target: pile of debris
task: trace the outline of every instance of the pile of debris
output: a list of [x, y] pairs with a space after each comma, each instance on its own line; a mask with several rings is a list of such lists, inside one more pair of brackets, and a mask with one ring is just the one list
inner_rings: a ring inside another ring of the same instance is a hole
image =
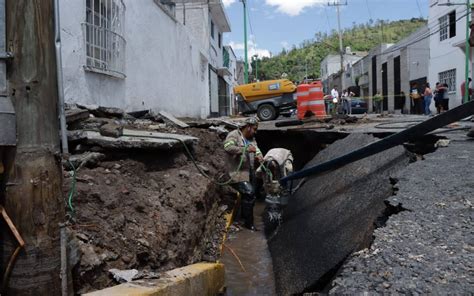
[[64, 189], [70, 217], [70, 263], [72, 267], [75, 293], [82, 293], [116, 284], [117, 271], [137, 270], [150, 273], [164, 271], [201, 261], [213, 261], [217, 259], [225, 225], [224, 215], [233, 197], [228, 188], [216, 184], [215, 179], [225, 180], [224, 161], [225, 153], [222, 148], [222, 139], [235, 124], [221, 121], [192, 121], [185, 123], [164, 112], [145, 111], [128, 114], [119, 109], [93, 106], [72, 106], [67, 111], [68, 137], [71, 155], [64, 163], [65, 172]]

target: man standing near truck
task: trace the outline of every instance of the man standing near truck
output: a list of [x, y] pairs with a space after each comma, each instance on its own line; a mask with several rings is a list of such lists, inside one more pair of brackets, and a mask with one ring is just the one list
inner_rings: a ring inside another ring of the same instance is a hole
[[263, 162], [263, 156], [254, 138], [258, 127], [258, 123], [257, 119], [252, 117], [247, 119], [240, 127], [240, 128], [229, 133], [224, 142], [224, 148], [228, 156], [228, 162], [231, 179], [231, 186], [241, 194], [241, 216], [244, 222], [244, 226], [253, 231], [257, 230], [254, 225], [253, 210], [256, 198], [255, 193], [255, 170], [258, 166], [257, 163]]

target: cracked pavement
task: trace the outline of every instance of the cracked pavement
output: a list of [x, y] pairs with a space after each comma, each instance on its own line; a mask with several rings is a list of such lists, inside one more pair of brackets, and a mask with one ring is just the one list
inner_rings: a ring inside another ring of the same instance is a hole
[[467, 138], [463, 132], [444, 135], [450, 140], [448, 147], [440, 148], [432, 154], [425, 155], [425, 159], [412, 164], [398, 175], [398, 193], [387, 200], [394, 206], [401, 204], [406, 210], [391, 216], [384, 227], [376, 229], [374, 233], [374, 241], [370, 248], [355, 253], [349, 257], [333, 284], [330, 294], [347, 294], [367, 292], [376, 293], [445, 294], [468, 294], [474, 292], [474, 238], [473, 233], [474, 173], [474, 140]]

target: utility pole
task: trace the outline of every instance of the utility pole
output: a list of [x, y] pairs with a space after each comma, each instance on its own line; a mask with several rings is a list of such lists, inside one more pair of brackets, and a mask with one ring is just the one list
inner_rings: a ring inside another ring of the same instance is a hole
[[244, 84], [247, 84], [248, 82], [249, 71], [248, 62], [248, 49], [247, 30], [247, 14], [246, 1], [248, 0], [241, 0], [243, 4], [244, 22]]
[[258, 56], [257, 54], [253, 57], [255, 57], [255, 67], [256, 69], [255, 74], [255, 78], [257, 82], [258, 80]]
[[338, 29], [339, 41], [340, 61], [341, 81], [341, 87], [340, 91], [342, 92], [345, 88], [344, 73], [344, 54], [343, 41], [341, 25], [340, 10], [340, 6], [347, 6], [347, 0], [345, 3], [341, 3], [341, 0], [337, 0], [339, 1], [335, 1], [332, 3], [328, 3], [328, 6], [334, 6], [336, 7], [338, 22]]
[[466, 6], [466, 27], [465, 54], [465, 94], [463, 98], [462, 97], [462, 102], [465, 103], [469, 101], [469, 81], [468, 83], [469, 75], [469, 67], [471, 51], [469, 40], [470, 36], [470, 25], [471, 5], [471, 1], [467, 0], [463, 2], [454, 3], [449, 1], [446, 3], [438, 4], [438, 6]]
[[[25, 242], [25, 247], [20, 253], [14, 265], [8, 282], [6, 295], [61, 295], [59, 223], [64, 221], [65, 213], [62, 195], [62, 175], [60, 155], [59, 137], [57, 73], [54, 38], [54, 1], [32, 0], [6, 0], [6, 30], [7, 50], [12, 52], [13, 58], [8, 65], [7, 79], [8, 83], [8, 93], [16, 110], [17, 126], [17, 148], [15, 162], [7, 187], [5, 208]], [[5, 229], [1, 229], [3, 249], [0, 255], [2, 271], [16, 247], [14, 241]]]

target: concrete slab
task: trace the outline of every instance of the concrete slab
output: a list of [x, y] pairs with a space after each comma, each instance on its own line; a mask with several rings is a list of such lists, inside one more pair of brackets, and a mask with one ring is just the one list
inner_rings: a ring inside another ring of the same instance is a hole
[[182, 147], [181, 141], [183, 141], [187, 144], [191, 145], [200, 139], [184, 135], [162, 133], [154, 132], [123, 129], [123, 136], [115, 138], [116, 137], [108, 137], [102, 136], [99, 132], [91, 131], [68, 131], [68, 137], [69, 141], [78, 141], [91, 146], [99, 146], [108, 149], [169, 149]]
[[[340, 169], [315, 178], [309, 178], [291, 198], [289, 204], [284, 213], [283, 223], [276, 233], [268, 242], [272, 255], [278, 295], [290, 295], [322, 289], [336, 267], [349, 255], [367, 245], [371, 238], [374, 222], [385, 208], [384, 200], [394, 192], [389, 179], [409, 163], [403, 147], [397, 147], [346, 166]], [[318, 154], [308, 165], [313, 165], [337, 157], [375, 141], [374, 137], [362, 134], [352, 134], [342, 140], [336, 142]]]
[[218, 263], [198, 263], [181, 268], [176, 269], [163, 273], [159, 279], [149, 280], [139, 280], [123, 284], [110, 288], [90, 293], [84, 294], [86, 296], [108, 296], [110, 295], [119, 296], [189, 296], [187, 295], [204, 296], [217, 295], [223, 290], [224, 286], [225, 273], [223, 265]]
[[181, 128], [188, 128], [189, 126], [189, 125], [173, 116], [173, 115], [163, 110], [159, 112], [159, 117], [160, 115], [163, 119], [164, 120], [173, 124]]

